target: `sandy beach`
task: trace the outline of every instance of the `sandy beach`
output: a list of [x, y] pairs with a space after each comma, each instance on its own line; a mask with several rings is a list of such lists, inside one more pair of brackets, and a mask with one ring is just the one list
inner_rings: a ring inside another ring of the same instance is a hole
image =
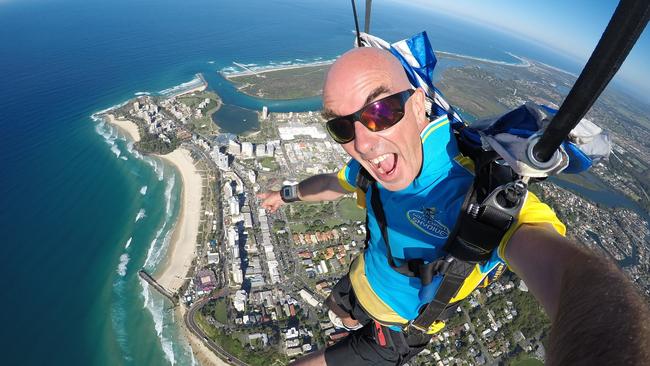
[[189, 151], [183, 148], [179, 148], [169, 154], [159, 156], [176, 167], [181, 174], [182, 182], [181, 207], [168, 251], [166, 264], [163, 270], [156, 276], [159, 283], [168, 290], [173, 293], [179, 289], [185, 280], [187, 273], [196, 254], [195, 250], [200, 220], [202, 188], [202, 179], [194, 164]]
[[278, 71], [296, 69], [315, 67], [321, 66], [330, 65], [335, 61], [333, 60], [328, 60], [324, 61], [320, 61], [309, 63], [301, 64], [279, 65], [267, 66], [262, 68], [252, 69], [243, 67], [235, 63], [235, 65], [245, 70], [239, 71], [230, 72], [226, 73], [222, 72], [221, 73], [225, 78], [230, 79], [245, 76], [256, 75], [254, 74], [260, 75], [271, 72]]
[[141, 139], [138, 127], [135, 123], [129, 120], [122, 119], [118, 119], [112, 114], [107, 114], [105, 120], [110, 124], [116, 127], [130, 139], [137, 143]]
[[[211, 350], [205, 345], [201, 339], [200, 339], [187, 329], [184, 321], [179, 321], [177, 322], [186, 336], [196, 358], [200, 365], [205, 366], [224, 366], [229, 364], [222, 360]], [[175, 308], [176, 319], [183, 319], [187, 310], [183, 305]]]

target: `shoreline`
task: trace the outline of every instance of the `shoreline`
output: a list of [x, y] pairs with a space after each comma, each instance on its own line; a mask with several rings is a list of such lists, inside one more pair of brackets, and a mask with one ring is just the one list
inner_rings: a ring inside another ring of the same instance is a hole
[[173, 98], [187, 94], [196, 92], [200, 92], [206, 90], [208, 86], [207, 82], [201, 73], [196, 74], [194, 79], [193, 79], [188, 82], [180, 84], [170, 88], [159, 91], [157, 94], [166, 98]]
[[259, 69], [248, 68], [247, 70], [241, 71], [224, 72], [223, 70], [218, 72], [224, 77], [229, 80], [232, 78], [262, 74], [270, 72], [287, 70], [331, 65], [335, 60], [329, 60], [325, 61], [319, 61], [311, 63], [299, 64], [280, 65], [276, 65], [262, 66], [263, 67], [255, 66]]
[[138, 126], [135, 122], [125, 119], [117, 119], [114, 115], [109, 113], [105, 115], [104, 121], [114, 126], [128, 138], [134, 142], [139, 142], [141, 139]]
[[182, 321], [178, 322], [180, 328], [187, 340], [191, 348], [193, 353], [200, 365], [205, 366], [227, 366], [229, 364], [220, 358], [211, 350], [195, 335], [187, 328], [184, 321], [187, 310], [184, 305], [176, 307], [175, 311], [176, 319], [181, 319]]
[[200, 221], [202, 192], [202, 177], [198, 172], [190, 154], [189, 150], [181, 147], [166, 155], [155, 155], [176, 167], [181, 176], [182, 181], [180, 210], [176, 222], [164, 264], [161, 269], [156, 271], [156, 279], [164, 288], [175, 294], [181, 286], [182, 286], [196, 256], [196, 247]]

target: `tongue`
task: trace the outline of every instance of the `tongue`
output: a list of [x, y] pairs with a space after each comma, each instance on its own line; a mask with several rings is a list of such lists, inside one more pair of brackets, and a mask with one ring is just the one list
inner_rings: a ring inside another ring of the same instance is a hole
[[387, 158], [381, 162], [380, 162], [378, 167], [382, 169], [384, 173], [389, 173], [394, 169], [395, 163], [395, 155], [393, 154], [389, 154]]

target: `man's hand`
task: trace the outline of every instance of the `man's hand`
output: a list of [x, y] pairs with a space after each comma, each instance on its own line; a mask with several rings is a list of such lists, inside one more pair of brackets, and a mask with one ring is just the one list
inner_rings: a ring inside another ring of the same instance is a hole
[[280, 191], [269, 191], [258, 194], [257, 197], [262, 200], [261, 205], [264, 208], [268, 211], [272, 213], [276, 211], [280, 207], [285, 204], [280, 195]]

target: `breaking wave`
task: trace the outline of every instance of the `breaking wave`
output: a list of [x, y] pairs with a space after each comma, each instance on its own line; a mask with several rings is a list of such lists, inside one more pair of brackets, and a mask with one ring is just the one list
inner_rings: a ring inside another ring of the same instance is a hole
[[196, 74], [194, 78], [188, 82], [183, 83], [167, 89], [162, 90], [158, 94], [163, 95], [161, 96], [169, 97], [177, 95], [189, 90], [196, 88], [200, 86], [205, 85], [205, 82], [200, 74]]
[[171, 216], [172, 202], [172, 191], [175, 185], [175, 175], [173, 174], [168, 180], [165, 190], [164, 194], [166, 206], [165, 205], [166, 211], [165, 210], [167, 219]]
[[155, 173], [157, 176], [159, 181], [162, 181], [164, 178], [164, 164], [155, 159], [148, 157], [144, 157], [143, 160], [153, 168]]
[[119, 158], [121, 154], [121, 151], [117, 145], [113, 144], [111, 146], [111, 151]]
[[164, 298], [156, 299], [151, 294], [151, 290], [149, 284], [140, 278], [140, 282], [142, 287], [142, 294], [144, 298], [144, 307], [149, 311], [152, 316], [152, 319], [154, 323], [154, 328], [161, 344], [161, 346], [166, 358], [172, 365], [175, 364], [175, 357], [173, 349], [173, 344], [172, 340], [167, 338], [163, 333], [164, 325], [164, 320], [165, 302]]
[[123, 277], [126, 276], [127, 266], [128, 263], [130, 259], [129, 254], [125, 253], [120, 256], [120, 263], [118, 264], [117, 271], [118, 274]]

